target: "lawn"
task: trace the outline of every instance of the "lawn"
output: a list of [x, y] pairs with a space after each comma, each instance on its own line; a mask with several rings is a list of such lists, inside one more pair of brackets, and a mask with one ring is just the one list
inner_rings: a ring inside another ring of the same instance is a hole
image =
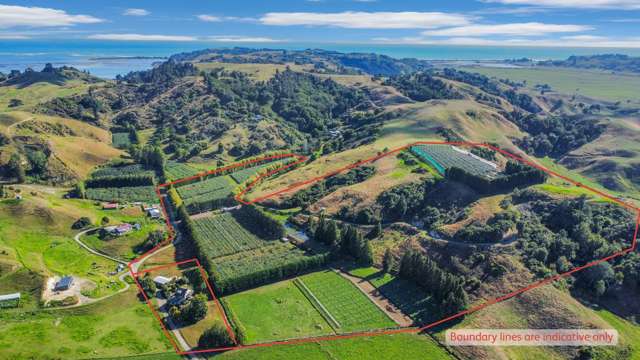
[[407, 334], [396, 334], [371, 337], [328, 341], [268, 347], [227, 352], [219, 356], [222, 360], [245, 360], [254, 359], [269, 360], [292, 359], [319, 360], [350, 360], [373, 359], [422, 359], [437, 360], [452, 359], [444, 349], [431, 339], [423, 335]]
[[142, 225], [140, 230], [134, 230], [130, 233], [123, 236], [110, 238], [105, 240], [99, 238], [98, 232], [91, 234], [87, 234], [80, 239], [90, 247], [110, 256], [124, 260], [132, 260], [144, 251], [142, 245], [150, 232], [156, 230], [165, 230], [165, 225], [163, 223], [145, 218], [141, 218], [138, 222]]
[[1, 358], [14, 359], [77, 359], [124, 356], [148, 353], [168, 352], [172, 349], [169, 342], [160, 330], [159, 324], [152, 314], [147, 305], [137, 300], [136, 291], [132, 287], [129, 291], [100, 302], [79, 308], [55, 311], [35, 311], [18, 314], [12, 313], [0, 313], [0, 338]]
[[369, 299], [352, 283], [335, 272], [330, 270], [310, 274], [300, 277], [303, 283], [338, 323], [340, 328], [339, 332], [351, 332], [396, 327], [396, 324], [389, 318]]
[[579, 94], [589, 97], [612, 101], [637, 100], [637, 90], [640, 86], [640, 76], [628, 74], [613, 74], [602, 71], [579, 69], [557, 68], [504, 68], [474, 67], [472, 68], [464, 68], [464, 70], [483, 74], [488, 76], [502, 79], [507, 78], [511, 80], [521, 82], [526, 80], [527, 86], [532, 87], [538, 84], [549, 84], [554, 91], [569, 94]]
[[329, 334], [334, 332], [320, 314], [297, 288], [292, 281], [287, 280], [273, 284], [234, 294], [225, 298], [234, 313], [246, 332], [246, 343], [253, 343], [294, 338], [301, 338]]

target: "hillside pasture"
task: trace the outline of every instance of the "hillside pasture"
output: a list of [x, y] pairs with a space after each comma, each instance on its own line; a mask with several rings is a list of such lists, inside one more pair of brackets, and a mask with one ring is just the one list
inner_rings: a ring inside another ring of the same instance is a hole
[[588, 97], [611, 101], [638, 101], [637, 90], [640, 86], [640, 76], [635, 74], [623, 74], [594, 70], [562, 68], [549, 68], [545, 67], [509, 68], [475, 67], [467, 67], [462, 69], [500, 79], [507, 79], [518, 82], [526, 81], [527, 87], [532, 89], [536, 85], [548, 84], [552, 90], [561, 93], [583, 95]]

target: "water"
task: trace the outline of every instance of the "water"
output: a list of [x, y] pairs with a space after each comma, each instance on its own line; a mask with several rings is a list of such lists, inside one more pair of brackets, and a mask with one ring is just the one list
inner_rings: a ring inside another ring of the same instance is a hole
[[[275, 44], [247, 43], [175, 42], [155, 42], [76, 40], [71, 41], [51, 40], [46, 41], [32, 40], [0, 40], [0, 72], [7, 72], [13, 69], [22, 70], [28, 67], [39, 70], [48, 62], [58, 66], [66, 65], [89, 71], [94, 75], [105, 78], [113, 78], [118, 74], [150, 68], [154, 63], [162, 60], [153, 57], [165, 58], [173, 54], [207, 48], [218, 48], [238, 46], [256, 48], [276, 48], [294, 50], [317, 48], [346, 52], [360, 52], [377, 53], [399, 58], [408, 57], [430, 60], [500, 60], [526, 57], [538, 60], [557, 59], [564, 59], [572, 55], [584, 55], [610, 53], [620, 53], [640, 57], [640, 49], [570, 48], [514, 47], [502, 47], [407, 45], [302, 43], [279, 43]], [[125, 58], [121, 57], [146, 57], [142, 59]]]

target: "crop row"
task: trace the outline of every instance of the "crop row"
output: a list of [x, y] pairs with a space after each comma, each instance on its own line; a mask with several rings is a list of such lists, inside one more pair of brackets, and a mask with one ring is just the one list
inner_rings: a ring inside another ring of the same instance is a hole
[[390, 319], [352, 283], [333, 271], [328, 270], [321, 272], [313, 273], [300, 278], [307, 288], [340, 325], [343, 331], [352, 331], [379, 328], [393, 327], [396, 324]]
[[86, 189], [86, 194], [87, 198], [95, 200], [115, 202], [135, 202], [137, 201], [150, 203], [157, 202], [158, 200], [153, 186], [137, 186], [135, 187], [119, 187], [97, 188], [92, 188]]
[[231, 193], [233, 189], [233, 186], [230, 181], [226, 176], [215, 176], [202, 181], [198, 181], [187, 185], [177, 187], [177, 190], [181, 198], [188, 204], [189, 199], [204, 196], [210, 199], [215, 199], [228, 197]]
[[134, 175], [138, 176], [153, 176], [155, 175], [154, 171], [146, 169], [141, 165], [137, 164], [131, 164], [129, 165], [113, 166], [109, 166], [101, 167], [97, 169], [91, 173], [91, 177], [94, 178], [128, 176]]
[[165, 168], [167, 176], [171, 179], [174, 180], [180, 179], [195, 175], [200, 171], [192, 167], [187, 164], [174, 161], [168, 161]]
[[193, 220], [194, 228], [194, 237], [201, 251], [207, 258], [212, 259], [222, 256], [236, 253], [241, 251], [253, 249], [269, 244], [247, 230], [237, 222], [231, 213], [224, 213], [219, 215]]

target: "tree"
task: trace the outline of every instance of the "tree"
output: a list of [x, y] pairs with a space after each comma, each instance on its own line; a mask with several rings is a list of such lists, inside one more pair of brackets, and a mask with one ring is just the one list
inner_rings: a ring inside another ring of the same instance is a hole
[[192, 324], [197, 322], [205, 318], [208, 310], [207, 305], [207, 299], [205, 295], [201, 294], [197, 294], [196, 296], [189, 301], [186, 305], [181, 308], [181, 316], [180, 320], [187, 324]]
[[81, 199], [86, 199], [86, 192], [85, 183], [82, 181], [78, 181], [75, 186], [75, 187], [74, 191], [76, 196]]
[[22, 160], [19, 154], [15, 153], [11, 155], [11, 156], [9, 161], [7, 165], [8, 173], [9, 175], [14, 177], [20, 183], [24, 183], [26, 180], [26, 176], [24, 168], [22, 164]]
[[16, 107], [21, 106], [23, 105], [23, 101], [19, 99], [13, 98], [14, 99], [10, 99], [8, 107]]
[[85, 227], [90, 225], [91, 224], [91, 220], [87, 217], [82, 217], [80, 218], [72, 224], [72, 229], [80, 229], [85, 228]]
[[218, 321], [212, 326], [203, 332], [198, 341], [198, 347], [202, 349], [208, 349], [220, 347], [232, 346], [233, 342], [227, 330], [223, 324]]
[[101, 225], [103, 226], [109, 223], [110, 221], [110, 220], [107, 216], [103, 216], [101, 220]]
[[147, 296], [148, 297], [153, 297], [157, 291], [156, 284], [148, 273], [140, 280], [140, 285]]
[[394, 258], [389, 248], [387, 248], [384, 254], [382, 265], [383, 267], [383, 271], [388, 274], [393, 267]]

